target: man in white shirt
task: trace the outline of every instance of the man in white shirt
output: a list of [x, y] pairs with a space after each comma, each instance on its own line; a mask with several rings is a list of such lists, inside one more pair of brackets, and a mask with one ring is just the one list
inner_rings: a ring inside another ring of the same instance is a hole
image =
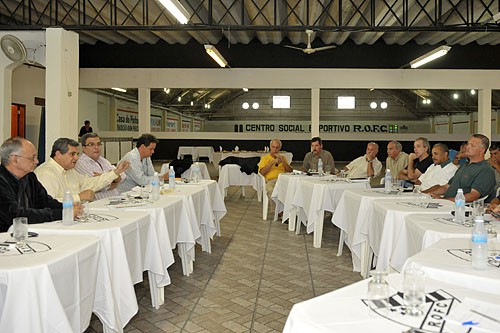
[[357, 158], [344, 167], [344, 170], [347, 171], [347, 176], [350, 178], [358, 178], [375, 177], [379, 175], [381, 171], [382, 167], [382, 163], [378, 160], [376, 156], [378, 153], [378, 144], [374, 142], [367, 143], [366, 154]]
[[448, 184], [449, 180], [453, 177], [458, 168], [449, 159], [449, 151], [447, 145], [440, 143], [436, 143], [432, 149], [432, 156], [433, 164], [427, 168], [426, 172], [419, 177], [415, 184], [421, 186], [421, 192], [430, 192], [439, 187]]
[[78, 157], [78, 149], [79, 143], [74, 140], [67, 138], [59, 138], [53, 144], [50, 158], [44, 163], [35, 169], [35, 174], [50, 195], [56, 199], [62, 202], [65, 191], [69, 189], [73, 196], [73, 201], [90, 201], [94, 200], [95, 192], [107, 187], [127, 169], [129, 164], [127, 161], [120, 163], [115, 170], [109, 171], [102, 174], [100, 176], [90, 177], [83, 175], [74, 170]]
[[[100, 175], [105, 172], [114, 170], [115, 168], [107, 159], [101, 156], [101, 149], [102, 143], [100, 137], [95, 133], [88, 133], [81, 136], [82, 153], [76, 163], [75, 170], [81, 174], [86, 175], [91, 177]], [[116, 188], [118, 184], [125, 178], [125, 173], [121, 173], [120, 177], [115, 178], [110, 185], [95, 193], [95, 199], [101, 199], [107, 197], [117, 196], [120, 194]]]

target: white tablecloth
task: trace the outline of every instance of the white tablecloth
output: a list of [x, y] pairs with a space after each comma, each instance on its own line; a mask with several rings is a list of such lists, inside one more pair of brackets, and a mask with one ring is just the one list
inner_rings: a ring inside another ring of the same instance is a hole
[[434, 199], [429, 201], [443, 206], [435, 208], [426, 208], [414, 205], [416, 200], [410, 200], [394, 202], [390, 201], [374, 201], [372, 212], [368, 217], [367, 223], [361, 232], [367, 236], [370, 247], [377, 259], [376, 264], [377, 270], [386, 270], [390, 265], [391, 256], [399, 254], [395, 250], [396, 241], [406, 233], [405, 218], [411, 214], [429, 214], [450, 213], [454, 208], [454, 203], [448, 200], [438, 199]]
[[177, 158], [180, 159], [185, 155], [192, 155], [192, 157], [193, 161], [197, 161], [200, 157], [208, 157], [209, 161], [213, 163], [214, 157], [214, 150], [212, 146], [179, 146], [178, 151]]
[[[205, 163], [199, 162], [201, 163], [198, 163], [202, 177], [202, 179], [206, 179], [207, 180], [211, 179], [209, 174], [208, 169]], [[192, 166], [193, 168], [192, 164], [191, 167], [187, 170], [181, 174], [181, 178], [190, 180], [192, 176]], [[169, 169], [169, 163], [164, 163], [161, 168], [160, 174], [163, 174], [168, 173]]]
[[[496, 306], [500, 304], [500, 297], [492, 295], [430, 279], [426, 279], [425, 287], [427, 295], [424, 310], [424, 315], [413, 317], [405, 315], [402, 309], [402, 274], [392, 274], [386, 278], [390, 286], [391, 301], [391, 310], [387, 309], [387, 303], [377, 304], [376, 311], [370, 313], [367, 307], [367, 289], [368, 279], [294, 305], [289, 315], [283, 333], [321, 332], [330, 333], [362, 333], [373, 332], [396, 333], [406, 332], [410, 327], [422, 329], [426, 332], [457, 332], [464, 333], [471, 329], [470, 333], [478, 332], [469, 326], [455, 325], [445, 320], [447, 311], [451, 314], [458, 310], [461, 301], [467, 298], [471, 298], [494, 304]], [[486, 319], [472, 315], [468, 318], [484, 324]]]
[[265, 185], [262, 177], [255, 173], [249, 175], [245, 173], [240, 171], [241, 167], [235, 164], [225, 164], [219, 171], [219, 177], [218, 184], [222, 197], [225, 197], [229, 186], [252, 186], [257, 193], [258, 197], [258, 201], [261, 201], [262, 192]]
[[365, 263], [362, 265], [361, 261], [363, 250], [366, 246], [367, 239], [366, 234], [360, 231], [366, 230], [366, 225], [370, 214], [372, 213], [374, 200], [379, 200], [398, 201], [412, 199], [416, 198], [414, 194], [404, 192], [399, 195], [393, 195], [385, 194], [382, 188], [368, 190], [364, 189], [351, 189], [344, 191], [342, 196], [332, 217], [332, 223], [341, 229], [345, 233], [345, 237], [344, 241], [351, 251], [353, 266], [353, 271], [362, 272], [364, 276], [367, 272], [361, 271], [365, 269]]
[[[173, 261], [173, 255], [168, 265], [156, 255], [158, 247], [164, 245], [159, 243], [154, 229], [151, 224], [149, 214], [142, 212], [123, 211], [99, 212], [92, 206], [98, 202], [91, 203], [91, 213], [96, 220], [101, 218], [102, 222], [77, 223], [71, 226], [63, 226], [61, 222], [54, 222], [30, 225], [30, 229], [44, 235], [50, 234], [67, 235], [95, 235], [101, 239], [101, 250], [99, 256], [96, 291], [93, 310], [99, 318], [107, 330], [121, 332], [130, 319], [137, 313], [138, 309], [137, 301], [133, 285], [142, 280], [142, 271], [147, 270], [163, 274], [162, 283], [167, 284], [171, 282], [166, 269]], [[171, 255], [171, 250], [167, 248]]]
[[[97, 267], [100, 250], [98, 237], [89, 236], [58, 236], [42, 235], [35, 238], [28, 238], [28, 244], [41, 252], [20, 255], [14, 248], [5, 253], [0, 253], [0, 332], [16, 333], [35, 332], [51, 333], [56, 332], [84, 332], [89, 325], [93, 307], [96, 288]], [[1, 233], [0, 241], [11, 240], [7, 233]], [[41, 244], [32, 242], [47, 244], [50, 248]]]
[[[261, 157], [265, 155], [269, 154], [269, 152], [259, 151], [241, 151], [237, 152], [234, 151], [230, 152], [214, 152], [213, 155], [213, 163], [216, 168], [218, 167], [220, 161], [226, 158], [231, 156], [243, 158], [254, 157]], [[291, 163], [293, 158], [293, 154], [289, 152], [285, 152], [281, 151], [280, 154], [283, 154], [286, 158], [289, 163]]]
[[196, 147], [192, 146], [179, 146], [178, 150], [177, 159], [181, 159], [184, 155], [192, 155], [193, 162], [194, 161], [196, 161], [198, 156], [197, 157], [197, 152]]
[[488, 242], [490, 255], [492, 256], [486, 270], [477, 270], [472, 268], [470, 251], [471, 247], [471, 243], [470, 239], [456, 238], [451, 238], [442, 240], [412, 257], [408, 259], [403, 268], [418, 268], [425, 271], [426, 276], [452, 284], [469, 288], [482, 292], [493, 294], [500, 296], [500, 259], [494, 259], [494, 256], [500, 255], [500, 242]]
[[197, 148], [196, 146], [197, 159], [199, 159], [201, 157], [207, 157], [209, 160], [209, 162], [213, 162], [214, 156], [214, 148], [211, 146], [198, 146]]
[[[459, 225], [453, 222], [453, 216], [450, 214], [439, 214], [435, 215], [421, 214], [414, 214], [406, 216], [405, 226], [400, 235], [396, 243], [393, 255], [391, 259], [391, 266], [400, 271], [406, 259], [429, 247], [440, 240], [446, 238], [470, 238], [472, 228]], [[500, 222], [496, 220], [495, 224], [497, 230], [500, 230]]]

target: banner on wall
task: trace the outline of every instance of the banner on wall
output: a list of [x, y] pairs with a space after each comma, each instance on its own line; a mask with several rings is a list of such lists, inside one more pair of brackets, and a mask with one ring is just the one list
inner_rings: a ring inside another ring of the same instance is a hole
[[189, 132], [191, 129], [191, 120], [187, 120], [183, 119], [182, 122], [182, 132]]
[[116, 130], [119, 131], [139, 131], [138, 120], [138, 112], [122, 109], [117, 109], [116, 112]]
[[165, 131], [168, 132], [177, 132], [178, 124], [178, 119], [174, 118], [168, 118], [167, 116], [165, 123]]
[[201, 121], [197, 120], [193, 120], [193, 132], [201, 132], [201, 125], [202, 125]]
[[153, 115], [152, 114], [150, 119], [151, 131], [153, 132], [161, 132], [161, 116]]

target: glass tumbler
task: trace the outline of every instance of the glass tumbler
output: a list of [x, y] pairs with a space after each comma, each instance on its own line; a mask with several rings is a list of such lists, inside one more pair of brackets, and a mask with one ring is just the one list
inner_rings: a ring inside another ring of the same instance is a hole
[[27, 217], [18, 217], [13, 219], [13, 236], [16, 241], [18, 246], [24, 246], [26, 240], [28, 236], [28, 221]]
[[403, 294], [403, 301], [405, 305], [406, 309], [406, 314], [413, 316], [418, 316], [423, 314], [423, 307], [425, 303], [425, 275], [422, 270], [416, 269], [411, 268], [404, 271]]
[[379, 271], [374, 270], [370, 272], [371, 279], [368, 284], [368, 290], [369, 312], [370, 316], [375, 316], [377, 312], [381, 313], [381, 310], [387, 309], [389, 302], [389, 285], [386, 280], [387, 272]]

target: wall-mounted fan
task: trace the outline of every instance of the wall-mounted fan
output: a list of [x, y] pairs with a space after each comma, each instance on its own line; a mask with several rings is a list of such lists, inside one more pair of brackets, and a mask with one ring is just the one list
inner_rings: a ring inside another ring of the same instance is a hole
[[334, 45], [330, 45], [321, 47], [313, 48], [312, 49], [311, 41], [311, 37], [314, 32], [315, 31], [311, 30], [308, 29], [304, 32], [306, 32], [308, 41], [307, 44], [306, 48], [301, 48], [289, 45], [284, 46], [290, 48], [294, 49], [299, 50], [307, 54], [311, 54], [320, 51], [331, 49], [337, 47]]
[[23, 43], [20, 39], [12, 35], [3, 35], [0, 40], [0, 45], [2, 50], [7, 57], [11, 60], [15, 62], [24, 62], [27, 57], [27, 53], [26, 48]]

